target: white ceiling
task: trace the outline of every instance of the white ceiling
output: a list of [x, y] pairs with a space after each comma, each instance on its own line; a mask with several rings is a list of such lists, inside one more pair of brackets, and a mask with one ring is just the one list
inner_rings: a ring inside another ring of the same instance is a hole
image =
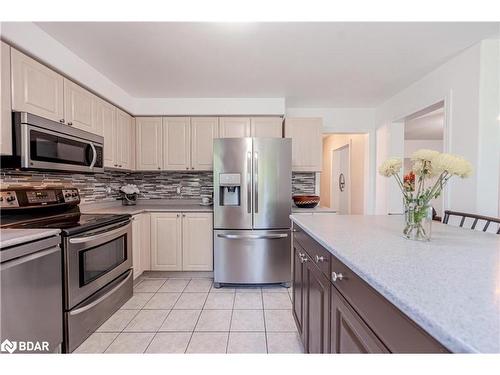
[[288, 106], [321, 107], [374, 107], [420, 78], [459, 52], [482, 39], [499, 33], [499, 23], [184, 23], [66, 22], [38, 22], [37, 25], [134, 97], [152, 98], [285, 97]]
[[440, 108], [419, 117], [410, 120], [405, 123], [405, 140], [442, 140], [444, 136], [444, 109]]

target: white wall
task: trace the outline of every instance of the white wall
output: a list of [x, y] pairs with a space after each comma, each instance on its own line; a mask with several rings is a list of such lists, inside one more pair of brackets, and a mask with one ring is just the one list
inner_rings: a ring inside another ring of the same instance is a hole
[[[368, 135], [367, 148], [368, 152], [365, 153], [365, 168], [368, 178], [365, 179], [365, 188], [364, 211], [367, 214], [373, 214], [375, 210], [376, 149], [375, 118], [375, 109], [371, 108], [303, 108], [291, 107], [286, 109], [285, 116], [291, 117], [323, 117], [323, 133], [363, 133]], [[319, 182], [317, 188], [319, 189]]]
[[32, 22], [5, 22], [0, 24], [0, 33], [3, 40], [78, 83], [86, 88], [133, 115], [243, 115], [283, 115], [285, 110], [285, 98], [137, 98], [133, 97], [70, 50], [46, 33]]
[[404, 140], [404, 158], [411, 158], [411, 155], [416, 151], [422, 149], [427, 149], [434, 150], [439, 152], [443, 152], [443, 140]]
[[[454, 210], [479, 213], [498, 216], [498, 183], [499, 179], [498, 134], [498, 122], [493, 126], [490, 113], [498, 113], [499, 99], [491, 95], [491, 85], [486, 85], [486, 77], [496, 83], [499, 76], [498, 66], [493, 66], [494, 58], [497, 54], [498, 43], [484, 41], [469, 48], [410, 86], [397, 94], [376, 109], [376, 124], [378, 128], [385, 127], [378, 138], [381, 152], [377, 153], [381, 160], [377, 160], [377, 166], [382, 161], [382, 156], [403, 156], [402, 128], [397, 122], [405, 117], [440, 101], [445, 100], [445, 138], [444, 147], [445, 151], [461, 155], [473, 164], [475, 171], [473, 176], [465, 180], [453, 179], [448, 187], [446, 207]], [[377, 178], [376, 197], [378, 214], [401, 208], [401, 198], [392, 184]], [[482, 113], [488, 120], [481, 118]], [[496, 146], [496, 152], [491, 153]], [[486, 158], [489, 162], [483, 163]]]

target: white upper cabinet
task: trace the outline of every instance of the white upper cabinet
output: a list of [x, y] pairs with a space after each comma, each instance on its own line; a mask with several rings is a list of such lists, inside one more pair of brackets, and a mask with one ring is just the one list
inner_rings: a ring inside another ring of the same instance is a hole
[[251, 117], [251, 137], [271, 137], [282, 138], [282, 125], [283, 119], [280, 117]]
[[104, 167], [115, 167], [116, 161], [116, 150], [117, 146], [116, 123], [115, 119], [116, 115], [116, 108], [112, 105], [99, 98], [94, 97], [95, 104], [95, 118], [94, 122], [96, 129], [104, 138]]
[[219, 117], [219, 138], [234, 138], [251, 137], [251, 123], [250, 118], [246, 117]]
[[164, 117], [162, 123], [163, 153], [163, 170], [186, 170], [190, 169], [190, 117]]
[[322, 118], [285, 118], [285, 138], [292, 138], [292, 171], [307, 171], [312, 172], [317, 171], [321, 171], [322, 167]]
[[119, 109], [116, 109], [116, 134], [115, 139], [117, 140], [116, 145], [116, 162], [114, 166], [118, 168], [125, 169], [132, 169], [132, 165], [133, 163], [132, 158], [134, 154], [132, 144], [132, 138], [134, 141], [136, 136], [132, 137], [133, 126], [132, 123], [132, 117], [125, 112]]
[[213, 139], [218, 137], [218, 117], [191, 117], [191, 170], [213, 170]]
[[64, 115], [64, 78], [57, 73], [20, 52], [12, 48], [11, 53], [12, 85], [12, 109], [15, 111], [23, 111], [27, 112], [56, 121], [65, 122]]
[[136, 166], [138, 170], [160, 170], [162, 165], [162, 117], [138, 117], [136, 120]]
[[64, 108], [65, 120], [67, 124], [76, 128], [97, 134], [102, 136], [102, 129], [98, 129], [95, 122], [96, 120], [97, 103], [93, 94], [67, 79], [64, 79]]
[[1, 131], [0, 138], [0, 154], [5, 155], [12, 155], [13, 150], [12, 143], [12, 131], [11, 100], [11, 72], [10, 47], [5, 43], [0, 41], [1, 46], [0, 75], [0, 101], [1, 105], [0, 122], [0, 127]]

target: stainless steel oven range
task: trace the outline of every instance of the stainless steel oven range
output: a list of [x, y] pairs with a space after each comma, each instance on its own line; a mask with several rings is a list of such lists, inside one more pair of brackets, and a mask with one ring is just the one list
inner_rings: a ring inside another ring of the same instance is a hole
[[78, 190], [74, 188], [51, 188], [14, 189], [1, 191], [2, 228], [57, 228], [61, 230], [61, 245], [63, 252], [63, 260], [61, 269], [63, 282], [63, 319], [64, 333], [63, 352], [72, 352], [110, 316], [124, 304], [132, 295], [133, 280], [132, 275], [132, 235], [130, 215], [99, 215], [81, 214], [78, 205], [80, 201]]

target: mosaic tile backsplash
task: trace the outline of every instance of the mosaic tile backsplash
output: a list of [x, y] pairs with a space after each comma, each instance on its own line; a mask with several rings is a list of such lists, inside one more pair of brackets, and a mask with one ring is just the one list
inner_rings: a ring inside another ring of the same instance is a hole
[[[138, 199], [199, 199], [203, 196], [211, 196], [213, 192], [213, 177], [211, 171], [201, 172], [174, 172], [170, 171], [158, 172], [136, 172], [106, 171], [101, 174], [70, 174], [55, 172], [30, 172], [7, 169], [1, 169], [0, 180], [2, 186], [55, 185], [72, 185], [79, 189], [83, 203], [107, 202], [120, 199], [119, 188], [125, 184], [136, 184], [141, 192]], [[292, 188], [293, 194], [315, 194], [315, 173], [294, 172], [292, 176]], [[180, 186], [180, 194], [176, 193]]]

